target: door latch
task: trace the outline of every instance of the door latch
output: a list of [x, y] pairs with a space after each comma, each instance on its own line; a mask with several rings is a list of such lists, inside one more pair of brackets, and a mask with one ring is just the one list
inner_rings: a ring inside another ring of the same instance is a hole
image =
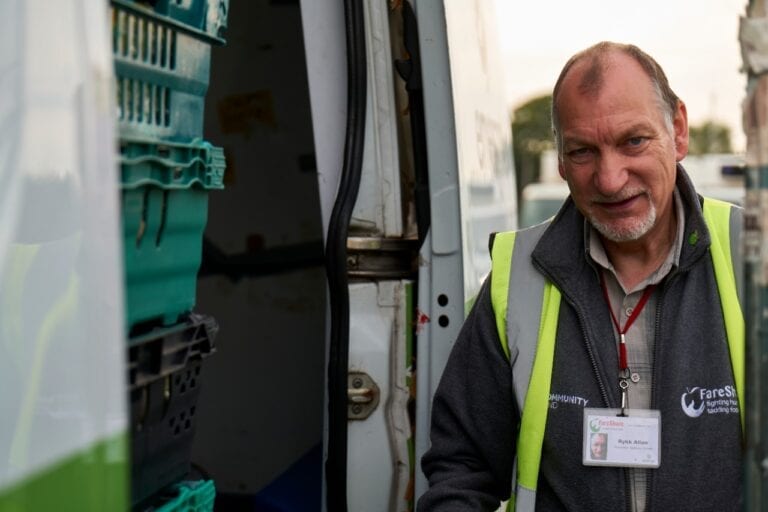
[[379, 404], [380, 396], [380, 391], [377, 385], [367, 373], [361, 372], [348, 372], [348, 420], [363, 420], [369, 417]]

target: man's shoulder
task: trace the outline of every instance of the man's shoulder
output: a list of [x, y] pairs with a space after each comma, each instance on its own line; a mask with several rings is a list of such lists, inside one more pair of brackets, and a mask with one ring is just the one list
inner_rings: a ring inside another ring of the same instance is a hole
[[525, 228], [518, 230], [491, 233], [489, 237], [489, 250], [492, 255], [497, 243], [502, 244], [515, 244], [515, 251], [517, 251], [519, 242], [515, 242], [518, 240], [526, 242], [533, 242], [531, 249], [553, 222], [553, 219], [549, 219], [541, 223]]

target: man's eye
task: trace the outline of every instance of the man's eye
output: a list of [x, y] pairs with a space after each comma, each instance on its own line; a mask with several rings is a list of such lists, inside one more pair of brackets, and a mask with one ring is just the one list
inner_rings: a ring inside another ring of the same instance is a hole
[[627, 140], [627, 145], [635, 147], [642, 145], [645, 141], [646, 139], [645, 137], [641, 137], [637, 136], [639, 137], [632, 137], [628, 139]]
[[579, 148], [572, 149], [567, 152], [568, 157], [573, 161], [577, 162], [583, 162], [587, 160], [591, 157], [592, 153], [592, 149], [588, 147], [583, 147]]

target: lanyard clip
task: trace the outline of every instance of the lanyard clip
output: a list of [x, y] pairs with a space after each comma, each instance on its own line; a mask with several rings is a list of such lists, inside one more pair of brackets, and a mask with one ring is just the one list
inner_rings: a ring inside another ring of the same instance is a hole
[[[621, 390], [621, 411], [620, 416], [624, 417], [628, 416], [627, 412], [629, 408], [628, 394], [628, 390], [629, 384], [626, 377], [622, 377], [619, 382], [619, 386]], [[630, 372], [626, 369], [627, 374]]]

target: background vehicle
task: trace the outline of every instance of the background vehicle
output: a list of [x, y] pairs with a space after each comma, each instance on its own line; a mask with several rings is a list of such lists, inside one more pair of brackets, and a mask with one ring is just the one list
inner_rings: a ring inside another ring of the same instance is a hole
[[558, 183], [532, 183], [523, 188], [521, 203], [520, 224], [520, 228], [529, 227], [544, 221], [554, 216], [558, 211], [569, 194], [568, 184], [563, 181]]

